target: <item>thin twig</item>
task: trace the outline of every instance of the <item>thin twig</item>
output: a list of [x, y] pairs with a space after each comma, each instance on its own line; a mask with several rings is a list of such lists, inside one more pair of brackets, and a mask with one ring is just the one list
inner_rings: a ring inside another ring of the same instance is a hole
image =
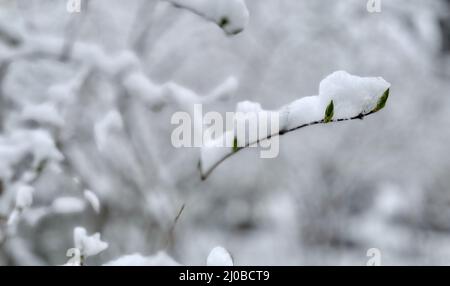
[[174, 234], [175, 228], [185, 208], [186, 204], [184, 202], [174, 219], [173, 223], [170, 228], [168, 232], [168, 237], [166, 243], [166, 249], [167, 249], [173, 244], [174, 238]]

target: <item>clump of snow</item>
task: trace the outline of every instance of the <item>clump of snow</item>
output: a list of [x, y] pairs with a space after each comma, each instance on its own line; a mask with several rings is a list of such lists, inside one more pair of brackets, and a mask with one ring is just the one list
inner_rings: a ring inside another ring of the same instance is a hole
[[288, 112], [289, 119], [287, 129], [289, 129], [323, 119], [326, 107], [333, 101], [334, 105], [334, 118], [339, 119], [344, 119], [368, 113], [374, 109], [377, 105], [378, 101], [385, 91], [390, 88], [390, 84], [381, 77], [360, 77], [352, 75], [344, 71], [337, 71], [323, 79], [320, 84], [318, 96], [305, 97], [298, 100], [285, 107]]
[[390, 84], [381, 77], [360, 77], [352, 75], [344, 71], [337, 71], [326, 78], [320, 83], [319, 94], [323, 106], [328, 105], [332, 99], [334, 102], [334, 112], [336, 118], [346, 118], [354, 116], [360, 113], [367, 113], [373, 110], [376, 106], [379, 99], [386, 90], [390, 88]]
[[234, 265], [233, 260], [230, 254], [225, 248], [219, 246], [212, 249], [207, 258], [207, 263], [206, 261], [207, 266], [232, 266]]
[[249, 18], [249, 12], [244, 0], [213, 0], [215, 1], [207, 0], [167, 0], [178, 7], [182, 7], [192, 11], [209, 20], [214, 22], [224, 30], [227, 34], [232, 35], [242, 32], [248, 24]]
[[84, 197], [88, 202], [94, 210], [96, 213], [100, 213], [100, 202], [96, 194], [93, 192], [89, 190], [85, 190], [84, 193]]
[[150, 256], [143, 256], [137, 253], [136, 254], [126, 255], [102, 265], [105, 266], [182, 266], [164, 252], [158, 252], [157, 254]]
[[103, 251], [108, 247], [108, 243], [102, 241], [100, 237], [100, 233], [96, 233], [90, 236], [88, 235], [86, 230], [82, 227], [76, 227], [74, 230], [74, 242], [75, 248], [79, 249], [83, 257], [87, 257], [96, 255]]
[[53, 213], [64, 214], [79, 213], [85, 210], [85, 205], [84, 201], [80, 200], [79, 198], [73, 197], [60, 197], [58, 198], [57, 198], [52, 202], [51, 209]]

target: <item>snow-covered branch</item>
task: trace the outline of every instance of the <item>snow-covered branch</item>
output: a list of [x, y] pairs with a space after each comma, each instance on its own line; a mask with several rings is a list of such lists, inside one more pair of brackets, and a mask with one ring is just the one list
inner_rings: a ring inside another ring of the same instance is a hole
[[[250, 146], [255, 146], [259, 143], [302, 128], [314, 125], [360, 119], [379, 111], [384, 107], [389, 96], [390, 84], [381, 78], [366, 78], [354, 76], [342, 71], [338, 71], [325, 78], [320, 84], [319, 95], [301, 98], [275, 111], [264, 111], [258, 103], [244, 102], [238, 104], [237, 111], [244, 113], [243, 117], [235, 118], [235, 121], [247, 121], [258, 114], [265, 113], [265, 118], [277, 116], [279, 120], [279, 127], [276, 133], [267, 133], [259, 134], [255, 140], [238, 138], [236, 128], [239, 122], [236, 123], [234, 129], [226, 132], [221, 136], [208, 142], [202, 147], [199, 165], [202, 180], [206, 179], [216, 167], [228, 158], [241, 150]], [[224, 142], [233, 142], [232, 146], [224, 147]]]

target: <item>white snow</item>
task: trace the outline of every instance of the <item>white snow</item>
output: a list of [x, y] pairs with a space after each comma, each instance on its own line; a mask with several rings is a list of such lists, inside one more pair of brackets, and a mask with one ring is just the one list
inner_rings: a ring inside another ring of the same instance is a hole
[[85, 257], [93, 256], [98, 254], [103, 251], [108, 247], [108, 243], [102, 241], [100, 237], [100, 233], [96, 233], [91, 236], [87, 235], [87, 230], [82, 227], [76, 227], [74, 230], [74, 242], [75, 248], [79, 249], [82, 255]]
[[207, 263], [206, 261], [207, 266], [232, 266], [234, 265], [233, 260], [230, 254], [225, 248], [218, 246], [214, 248], [213, 248], [209, 254], [207, 258]]
[[84, 197], [88, 202], [94, 210], [96, 213], [100, 213], [100, 202], [96, 194], [93, 192], [89, 190], [85, 190], [84, 193]]
[[167, 0], [177, 6], [186, 8], [209, 20], [214, 22], [218, 25], [228, 34], [236, 34], [244, 30], [248, 23], [249, 19], [249, 12], [245, 3], [244, 0], [213, 0], [215, 1], [207, 0]]
[[305, 97], [295, 101], [286, 107], [289, 113], [288, 129], [312, 122], [322, 120], [324, 117], [325, 110], [332, 100], [334, 104], [334, 118], [344, 119], [353, 117], [363, 113], [367, 113], [374, 109], [377, 105], [378, 101], [385, 91], [390, 88], [390, 84], [380, 77], [360, 77], [352, 75], [344, 71], [337, 71], [323, 79], [320, 84], [318, 96]]
[[79, 213], [85, 210], [85, 203], [81, 199], [74, 197], [60, 197], [58, 198], [57, 198], [52, 202], [51, 209], [53, 213], [64, 214]]
[[165, 253], [166, 252], [161, 251], [151, 256], [143, 256], [139, 253], [128, 255], [123, 256], [118, 258], [103, 265], [104, 266], [182, 266], [172, 258]]
[[360, 77], [352, 75], [344, 71], [338, 71], [325, 78], [320, 84], [319, 95], [322, 106], [325, 107], [332, 99], [334, 102], [334, 112], [336, 118], [346, 118], [358, 115], [360, 113], [367, 113], [375, 108], [379, 99], [388, 88], [390, 88], [390, 84], [381, 77]]

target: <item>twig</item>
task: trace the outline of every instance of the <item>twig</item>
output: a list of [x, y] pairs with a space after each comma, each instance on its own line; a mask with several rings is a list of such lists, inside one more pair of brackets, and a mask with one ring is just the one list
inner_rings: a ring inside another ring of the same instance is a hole
[[168, 237], [166, 243], [166, 249], [167, 249], [173, 244], [174, 238], [174, 234], [175, 228], [185, 208], [186, 204], [184, 202], [174, 219], [173, 223], [170, 228], [168, 232]]

